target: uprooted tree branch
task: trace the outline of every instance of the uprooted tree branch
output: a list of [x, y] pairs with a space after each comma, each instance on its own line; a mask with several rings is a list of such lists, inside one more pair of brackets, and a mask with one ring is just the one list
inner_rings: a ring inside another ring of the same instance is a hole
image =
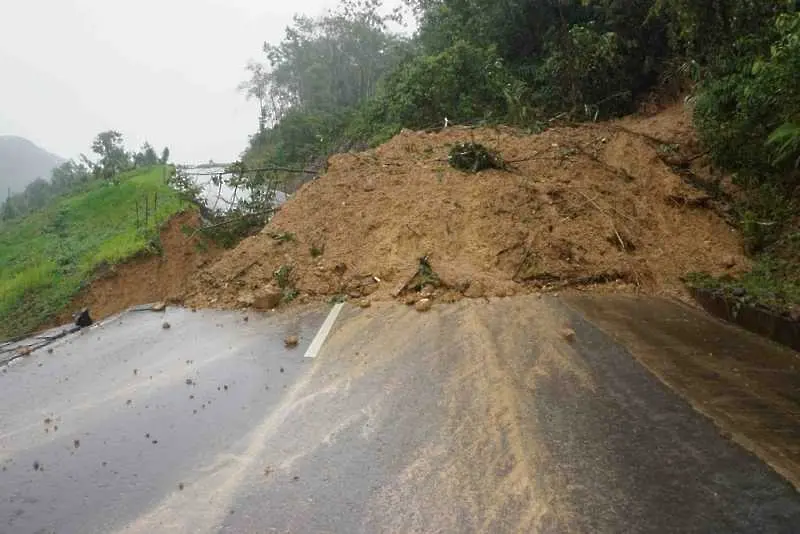
[[[181, 193], [185, 200], [198, 206], [201, 214], [201, 225], [190, 234], [191, 238], [200, 232], [224, 246], [231, 246], [266, 225], [278, 207], [286, 199], [285, 184], [287, 175], [300, 174], [312, 179], [318, 175], [321, 170], [307, 169], [295, 169], [279, 166], [262, 165], [256, 168], [249, 168], [241, 161], [226, 166], [215, 172], [204, 169], [199, 172], [192, 172], [191, 168], [181, 167], [170, 177], [170, 185]], [[201, 182], [203, 177], [209, 178], [205, 183]]]

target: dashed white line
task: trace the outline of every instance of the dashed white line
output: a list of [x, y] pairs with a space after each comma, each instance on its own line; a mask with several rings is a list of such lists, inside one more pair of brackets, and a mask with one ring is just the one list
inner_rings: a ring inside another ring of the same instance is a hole
[[319, 330], [305, 354], [305, 358], [316, 358], [320, 350], [331, 330], [340, 312], [344, 305], [344, 303], [337, 303], [333, 308]]

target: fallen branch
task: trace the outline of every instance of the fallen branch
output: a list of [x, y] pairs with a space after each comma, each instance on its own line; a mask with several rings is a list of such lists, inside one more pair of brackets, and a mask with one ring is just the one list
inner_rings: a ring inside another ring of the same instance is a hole
[[597, 202], [586, 195], [581, 190], [576, 191], [582, 196], [598, 210], [602, 214], [606, 216], [611, 224], [612, 229], [616, 237], [620, 244], [622, 252], [627, 252], [627, 246], [625, 242], [619, 233], [616, 227], [613, 217], [601, 208]]
[[[3, 349], [0, 354], [5, 354], [11, 352], [15, 354], [8, 358], [0, 360], [0, 365], [7, 365], [16, 360], [28, 356], [34, 352], [70, 334], [81, 330], [81, 327], [73, 326], [63, 330], [59, 333], [47, 336], [37, 336], [39, 342], [27, 345], [16, 346], [10, 349]], [[5, 346], [14, 342], [9, 341], [3, 344]]]
[[690, 163], [696, 160], [709, 154], [711, 152], [707, 150], [702, 152], [701, 152], [691, 157], [686, 160], [687, 163]]
[[228, 283], [238, 278], [244, 274], [257, 264], [260, 264], [260, 260], [254, 260], [244, 267], [240, 269], [232, 276], [227, 279]]
[[515, 272], [512, 277], [512, 280], [516, 282], [518, 281], [518, 278], [521, 272], [528, 264], [528, 262], [533, 255], [533, 252], [529, 249], [525, 247], [523, 257]]
[[210, 176], [233, 175], [238, 175], [259, 172], [284, 172], [300, 174], [319, 174], [324, 169], [298, 169], [276, 166], [269, 166], [260, 168], [231, 171], [224, 170], [224, 171], [208, 173], [190, 173], [184, 172], [183, 175], [188, 176]]
[[[588, 201], [595, 206], [595, 208], [608, 217], [610, 217], [596, 202], [587, 195], [579, 190], [575, 190]], [[622, 212], [611, 206], [608, 208], [618, 215], [626, 219], [631, 223], [636, 224], [635, 220]]]
[[260, 212], [256, 212], [252, 213], [239, 217], [234, 218], [218, 223], [206, 226], [199, 227], [186, 239], [192, 239], [197, 233], [221, 227], [238, 222], [245, 220], [252, 217], [271, 214], [276, 210], [270, 209]]

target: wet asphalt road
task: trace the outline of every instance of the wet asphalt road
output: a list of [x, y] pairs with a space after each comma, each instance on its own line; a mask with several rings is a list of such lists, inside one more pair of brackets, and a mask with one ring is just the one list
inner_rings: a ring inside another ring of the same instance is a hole
[[[346, 307], [316, 361], [302, 356], [328, 311], [324, 306], [287, 315], [244, 318], [242, 313], [167, 311], [171, 329], [162, 330], [163, 314], [132, 313], [19, 361], [0, 374], [0, 532], [299, 532], [797, 532], [800, 521], [800, 498], [794, 488], [749, 452], [721, 436], [716, 426], [655, 378], [623, 346], [586, 319], [580, 309], [552, 298], [523, 297], [490, 301], [466, 301], [422, 314], [392, 303], [365, 310]], [[301, 347], [286, 350], [282, 341], [287, 334], [300, 334]]]

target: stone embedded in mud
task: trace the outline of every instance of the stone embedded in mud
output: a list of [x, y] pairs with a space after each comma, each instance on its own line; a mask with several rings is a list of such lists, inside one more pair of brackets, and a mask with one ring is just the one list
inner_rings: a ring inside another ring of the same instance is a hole
[[423, 313], [423, 312], [427, 312], [431, 310], [434, 303], [429, 299], [424, 298], [415, 303], [415, 307], [416, 311]]
[[90, 313], [88, 308], [83, 308], [79, 313], [75, 315], [75, 325], [79, 327], [84, 328], [92, 325], [93, 321], [91, 318]]
[[434, 296], [435, 290], [435, 288], [431, 285], [426, 285], [421, 291], [419, 296], [425, 299], [428, 299]]
[[162, 329], [166, 330], [171, 328], [171, 327], [170, 323], [165, 321], [165, 322], [162, 323]]
[[362, 299], [358, 304], [360, 308], [364, 309], [369, 308], [373, 305], [372, 304], [370, 300], [366, 299]]
[[271, 285], [256, 291], [253, 295], [253, 302], [252, 307], [258, 310], [265, 311], [275, 309], [280, 303], [282, 299], [282, 292], [275, 286]]
[[471, 282], [468, 286], [463, 292], [464, 296], [468, 298], [480, 298], [484, 296], [485, 292], [482, 283], [478, 282]]
[[166, 302], [162, 301], [154, 304], [151, 307], [151, 311], [158, 312], [166, 311], [165, 310], [167, 306]]
[[736, 266], [737, 262], [736, 258], [731, 255], [727, 255], [722, 258], [721, 264], [723, 268], [730, 269]]
[[413, 293], [405, 296], [404, 300], [403, 300], [406, 305], [410, 306], [414, 305], [418, 302], [419, 298], [419, 294], [413, 294]]
[[284, 341], [285, 346], [288, 348], [293, 348], [298, 346], [299, 342], [299, 337], [294, 335], [290, 336], [287, 336]]
[[567, 341], [571, 343], [575, 341], [576, 337], [576, 335], [575, 331], [569, 328], [565, 328], [561, 330], [561, 337], [565, 339]]
[[379, 289], [379, 285], [376, 283], [369, 283], [371, 284], [364, 285], [361, 289], [361, 295], [365, 297], [373, 294]]

